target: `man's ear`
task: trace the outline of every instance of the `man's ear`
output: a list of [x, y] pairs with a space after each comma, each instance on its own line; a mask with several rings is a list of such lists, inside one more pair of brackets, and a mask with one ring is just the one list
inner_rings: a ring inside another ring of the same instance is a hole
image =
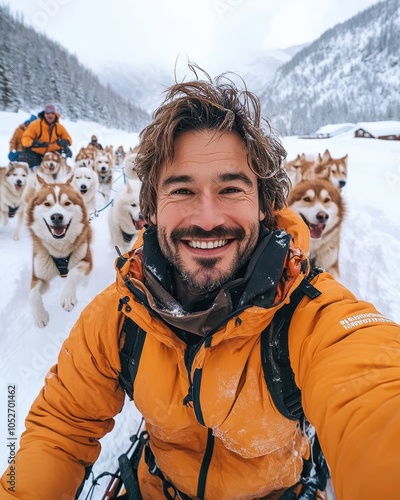
[[260, 210], [259, 213], [259, 220], [260, 222], [265, 219], [266, 215], [265, 213]]

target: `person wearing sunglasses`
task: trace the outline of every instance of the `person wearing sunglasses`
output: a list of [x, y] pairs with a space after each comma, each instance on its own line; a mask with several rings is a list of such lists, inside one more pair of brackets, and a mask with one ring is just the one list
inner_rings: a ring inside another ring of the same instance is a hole
[[43, 111], [38, 114], [38, 119], [30, 124], [22, 136], [21, 141], [23, 147], [22, 158], [18, 161], [26, 161], [31, 169], [40, 165], [43, 155], [47, 152], [57, 152], [64, 153], [68, 157], [73, 156], [69, 147], [72, 143], [71, 137], [63, 125], [59, 122], [60, 115], [56, 110], [54, 104], [46, 104]]

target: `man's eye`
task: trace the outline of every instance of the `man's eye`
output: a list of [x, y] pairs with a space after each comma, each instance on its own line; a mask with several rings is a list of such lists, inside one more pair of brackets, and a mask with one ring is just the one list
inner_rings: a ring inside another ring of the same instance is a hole
[[172, 194], [188, 194], [191, 192], [187, 189], [183, 188], [179, 189], [177, 189], [172, 192]]
[[235, 193], [242, 192], [243, 190], [239, 188], [230, 187], [229, 188], [225, 188], [223, 191], [222, 189], [222, 193]]

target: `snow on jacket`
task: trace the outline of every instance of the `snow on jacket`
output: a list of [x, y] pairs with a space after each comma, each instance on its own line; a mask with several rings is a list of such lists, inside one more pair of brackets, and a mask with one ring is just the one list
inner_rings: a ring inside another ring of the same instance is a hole
[[[192, 499], [198, 498], [199, 478], [204, 479], [204, 498], [210, 500], [263, 498], [295, 483], [301, 470], [301, 455], [308, 452], [297, 423], [286, 419], [275, 408], [267, 391], [260, 360], [260, 333], [301, 281], [301, 253], [292, 247], [285, 260], [283, 280], [278, 284], [276, 298], [270, 308], [250, 306], [222, 325], [196, 353], [190, 367], [191, 381], [201, 372], [201, 384], [193, 388], [193, 405], [183, 405], [190, 383], [184, 358], [186, 346], [167, 325], [134, 298], [126, 284], [147, 295], [143, 280], [141, 239], [127, 260], [117, 259], [117, 281], [96, 297], [83, 312], [61, 350], [58, 362], [47, 375], [45, 386], [33, 404], [26, 421], [27, 429], [22, 436], [16, 464], [17, 483], [15, 492], [7, 492], [7, 473], [2, 477], [0, 498], [27, 500], [72, 499], [84, 475], [84, 467], [95, 462], [100, 452], [100, 439], [114, 427], [113, 418], [123, 407], [124, 395], [118, 381], [120, 369], [119, 350], [122, 340], [119, 336], [125, 314], [130, 316], [147, 334], [134, 385], [134, 404], [143, 415], [150, 435], [150, 447], [163, 474]], [[315, 427], [331, 470], [337, 500], [398, 499], [400, 391], [400, 327], [383, 316], [369, 303], [361, 301], [328, 274], [322, 272], [312, 282], [322, 294], [311, 301], [305, 296], [293, 316], [289, 333], [290, 358], [297, 384], [301, 388], [305, 413]], [[307, 243], [305, 226], [290, 210], [284, 210], [277, 218], [278, 224], [293, 236], [295, 244]], [[158, 478], [149, 475], [142, 460], [139, 470], [141, 492], [145, 500], [164, 499]], [[120, 299], [125, 297], [123, 308], [118, 312]], [[214, 448], [206, 448], [212, 438]], [[203, 466], [207, 459], [206, 475]]]
[[[59, 121], [60, 116], [57, 112], [55, 120], [52, 124], [47, 123], [44, 117], [44, 112], [38, 113], [38, 119], [30, 123], [23, 135], [21, 140], [22, 144], [25, 148], [29, 148], [33, 151], [39, 154], [44, 155], [46, 152], [59, 151], [61, 147], [57, 144], [57, 140], [64, 139], [68, 141], [70, 146], [72, 143], [72, 139], [64, 127]], [[47, 147], [32, 147], [33, 140], [37, 140], [41, 142], [45, 142], [49, 144]]]

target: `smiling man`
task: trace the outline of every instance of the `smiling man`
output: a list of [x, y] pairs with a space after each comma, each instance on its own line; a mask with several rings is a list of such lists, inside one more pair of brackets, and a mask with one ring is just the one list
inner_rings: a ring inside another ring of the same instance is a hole
[[[100, 439], [113, 428], [113, 417], [121, 410], [126, 392], [144, 417], [146, 432], [140, 436], [132, 461], [132, 470], [123, 475], [128, 499], [156, 500], [178, 498], [185, 500], [323, 499], [330, 469], [336, 496], [339, 500], [398, 498], [400, 378], [400, 327], [378, 312], [372, 304], [359, 300], [325, 271], [312, 269], [308, 258], [309, 232], [302, 219], [285, 206], [290, 183], [281, 165], [286, 153], [266, 122], [263, 129], [258, 98], [225, 76], [213, 80], [205, 73], [206, 79], [173, 84], [152, 122], [142, 132], [135, 168], [142, 183], [140, 198], [141, 211], [148, 224], [132, 250], [116, 259], [117, 280], [87, 306], [61, 349], [57, 365], [50, 369], [43, 389], [31, 407], [14, 465], [2, 476], [2, 498], [25, 500], [72, 499], [100, 452]], [[308, 420], [315, 426], [323, 454], [302, 419], [302, 406]], [[16, 483], [9, 488], [11, 474]]]
[[40, 164], [45, 152], [65, 152], [68, 157], [71, 153], [69, 147], [72, 143], [71, 137], [59, 120], [61, 115], [56, 112], [56, 107], [52, 104], [46, 104], [43, 111], [38, 114], [38, 119], [29, 124], [22, 136], [21, 141], [23, 148], [20, 161], [26, 161], [32, 170]]
[[245, 145], [238, 134], [231, 132], [206, 131], [186, 132], [179, 136], [176, 141], [173, 161], [164, 165], [161, 170], [158, 187], [157, 212], [150, 220], [157, 228], [161, 250], [169, 262], [174, 266], [193, 293], [205, 293], [221, 287], [226, 282], [233, 278], [238, 269], [249, 259], [257, 242], [260, 221], [265, 217], [259, 207], [257, 178], [248, 165]]

